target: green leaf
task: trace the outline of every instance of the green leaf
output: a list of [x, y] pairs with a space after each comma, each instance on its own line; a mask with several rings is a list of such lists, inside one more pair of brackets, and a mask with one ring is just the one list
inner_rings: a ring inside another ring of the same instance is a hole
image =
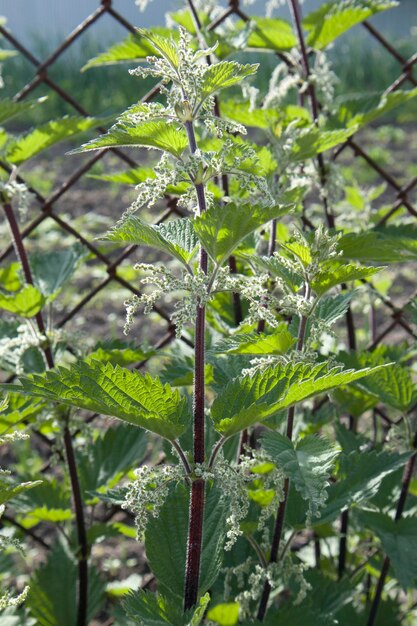
[[199, 626], [203, 619], [206, 612], [207, 607], [210, 601], [210, 595], [207, 593], [199, 599], [199, 605], [195, 611], [190, 622], [186, 626]]
[[44, 296], [50, 301], [54, 299], [68, 280], [69, 280], [82, 260], [87, 256], [88, 251], [82, 244], [77, 243], [67, 249], [44, 252], [38, 252], [31, 254], [29, 260], [34, 282]]
[[21, 278], [21, 264], [18, 262], [14, 262], [7, 266], [0, 269], [0, 286], [7, 291], [18, 291], [22, 285]]
[[241, 82], [245, 78], [256, 73], [260, 64], [252, 64], [242, 65], [233, 61], [222, 61], [208, 66], [203, 76], [201, 88], [201, 100], [203, 101], [218, 91]]
[[333, 0], [333, 2], [327, 2], [316, 10], [304, 17], [303, 22], [304, 28], [308, 31], [307, 44], [317, 49], [322, 49], [349, 29], [365, 20], [376, 13], [397, 6], [397, 2], [390, 0], [383, 2], [379, 0], [357, 0], [353, 3], [347, 0], [342, 1], [338, 0]]
[[303, 498], [308, 501], [310, 509], [313, 515], [319, 515], [319, 510], [323, 505], [326, 498], [326, 491], [329, 484], [328, 480], [332, 471], [335, 461], [341, 450], [328, 440], [312, 435], [308, 435], [295, 444], [286, 437], [276, 432], [266, 432], [261, 439], [262, 445], [271, 458], [283, 471]]
[[[336, 118], [338, 123], [341, 123], [345, 127], [355, 126], [359, 128], [374, 121], [387, 113], [393, 109], [409, 101], [417, 96], [417, 88], [411, 90], [405, 91], [398, 90], [394, 92], [386, 94], [356, 94], [353, 96], [344, 97], [339, 100]], [[334, 123], [331, 119], [330, 124]]]
[[281, 355], [286, 353], [295, 342], [295, 338], [287, 329], [287, 325], [284, 323], [278, 326], [271, 334], [259, 333], [244, 334], [238, 333], [225, 338], [215, 345], [211, 350], [215, 353], [242, 354], [259, 355]]
[[223, 206], [215, 206], [194, 220], [194, 229], [203, 247], [217, 264], [221, 265], [231, 254], [236, 247], [251, 233], [271, 220], [275, 219], [289, 212], [293, 205], [277, 205], [270, 208], [248, 204], [237, 205], [231, 202]]
[[53, 120], [44, 125], [40, 126], [10, 143], [7, 147], [6, 157], [12, 164], [19, 165], [40, 153], [42, 151], [63, 140], [75, 136], [93, 128], [98, 125], [98, 120], [90, 117], [71, 117], [67, 116], [56, 120]]
[[36, 487], [42, 484], [42, 481], [34, 481], [21, 483], [17, 485], [9, 485], [5, 484], [0, 479], [0, 506], [1, 506], [11, 499], [15, 497], [25, 491], [34, 487]]
[[26, 318], [30, 318], [36, 315], [45, 304], [45, 299], [42, 293], [35, 287], [27, 283], [20, 291], [9, 293], [0, 292], [0, 309], [2, 309]]
[[[38, 569], [32, 576], [29, 583], [30, 591], [26, 603], [30, 613], [36, 620], [37, 626], [75, 626], [77, 619], [77, 566], [75, 561], [56, 540], [52, 549], [49, 553], [47, 562]], [[87, 621], [90, 622], [104, 603], [104, 586], [95, 569], [89, 568]]]
[[[155, 54], [155, 49], [146, 38], [139, 34], [131, 34], [123, 41], [112, 46], [106, 51], [88, 61], [82, 68], [82, 72], [88, 69], [105, 65], [110, 65], [135, 60], [141, 61], [150, 55]], [[159, 27], [152, 29], [161, 35], [168, 35], [173, 34], [171, 29]]]
[[208, 611], [207, 615], [207, 619], [211, 620], [215, 622], [220, 626], [234, 626], [238, 624], [239, 612], [239, 604], [235, 602], [230, 603], [225, 603], [219, 604], [214, 607]]
[[11, 432], [24, 421], [29, 421], [37, 415], [45, 406], [44, 402], [29, 400], [18, 394], [9, 393], [7, 397], [7, 402], [5, 407], [0, 407], [0, 437]]
[[311, 285], [316, 294], [320, 296], [335, 286], [355, 280], [366, 279], [385, 268], [381, 267], [364, 267], [352, 264], [343, 264], [338, 261], [331, 260], [322, 264], [320, 271], [314, 278]]
[[8, 99], [0, 99], [0, 124], [2, 124], [6, 121], [32, 108], [44, 100], [44, 97], [36, 100], [30, 100], [18, 102]]
[[331, 485], [328, 491], [328, 499], [319, 519], [320, 524], [332, 521], [345, 509], [355, 504], [368, 500], [373, 497], [378, 490], [383, 478], [404, 465], [409, 457], [410, 453], [399, 454], [372, 450], [367, 452], [359, 451], [354, 451], [343, 457], [343, 473], [345, 477], [336, 483]]
[[[175, 602], [182, 602], [184, 587], [184, 574], [185, 568], [189, 513], [189, 489], [179, 483], [170, 492], [157, 518], [153, 519], [146, 529], [145, 538], [146, 551], [150, 566], [157, 579], [161, 593]], [[223, 545], [225, 534], [225, 520], [227, 513], [225, 502], [221, 498], [219, 490], [215, 487], [206, 487], [206, 501], [204, 514], [203, 535], [203, 546], [199, 594], [203, 594], [212, 586], [218, 575], [221, 567], [223, 556]]]
[[215, 399], [211, 409], [211, 415], [216, 428], [222, 435], [227, 437], [240, 431], [304, 400], [366, 376], [376, 370], [372, 368], [367, 368], [357, 371], [350, 370], [344, 371], [339, 367], [334, 367], [328, 371], [326, 364], [316, 365], [309, 365], [300, 363], [291, 364], [281, 364], [231, 381]]
[[127, 366], [129, 365], [136, 364], [147, 359], [156, 354], [155, 350], [145, 347], [137, 347], [132, 343], [115, 340], [96, 343], [95, 349], [85, 358], [86, 363], [92, 360], [103, 362], [109, 362], [113, 365]]
[[127, 471], [139, 465], [146, 453], [147, 447], [147, 440], [146, 433], [140, 430], [134, 431], [123, 423], [113, 428], [108, 428], [104, 435], [98, 437], [91, 446], [81, 449], [78, 455], [78, 469], [81, 482], [85, 491], [94, 491], [105, 486], [114, 486]]
[[417, 525], [414, 517], [400, 519], [396, 522], [387, 515], [380, 513], [368, 511], [358, 511], [357, 515], [362, 524], [368, 529], [372, 530], [380, 539], [384, 550], [389, 557], [395, 576], [403, 589], [414, 589], [417, 583]]
[[147, 246], [161, 251], [177, 259], [187, 267], [195, 253], [199, 243], [194, 231], [192, 221], [187, 218], [175, 220], [158, 226], [152, 226], [143, 221], [139, 218], [134, 216], [129, 216], [118, 224], [102, 238], [105, 240]]
[[[321, 299], [314, 310], [314, 317], [322, 321], [329, 326], [336, 322], [341, 316], [345, 314], [355, 292], [351, 291], [332, 296], [329, 296]], [[309, 322], [308, 327], [312, 326]]]
[[326, 151], [344, 142], [356, 131], [356, 127], [352, 127], [348, 129], [332, 130], [322, 130], [315, 127], [302, 129], [294, 141], [291, 153], [291, 159], [296, 162], [315, 157], [316, 155]]
[[98, 149], [118, 147], [141, 147], [152, 148], [171, 153], [178, 159], [188, 145], [188, 140], [184, 130], [175, 128], [174, 124], [168, 124], [162, 121], [150, 122], [145, 122], [139, 125], [124, 121], [119, 121], [105, 134], [91, 141], [72, 151], [70, 154], [74, 154]]
[[179, 64], [178, 49], [172, 37], [165, 37], [154, 30], [150, 31], [143, 29], [138, 29], [138, 33], [151, 44], [152, 52], [153, 53], [157, 52], [158, 56], [164, 57], [174, 68], [177, 68]]
[[[275, 18], [253, 17], [251, 23], [253, 26], [248, 38], [247, 45], [249, 48], [262, 49], [277, 51], [288, 51], [297, 45], [297, 39], [290, 24], [284, 20]], [[237, 25], [243, 25], [242, 22]]]
[[123, 601], [123, 607], [128, 617], [141, 626], [165, 626], [171, 623], [164, 606], [163, 600], [154, 593], [139, 589], [136, 591], [132, 591], [127, 594]]
[[[417, 390], [414, 384], [410, 370], [397, 363], [391, 363], [368, 378], [357, 385], [362, 389], [376, 397], [378, 401], [394, 408], [403, 413], [408, 411], [415, 403], [417, 399]], [[349, 353], [341, 352], [338, 356], [343, 363], [350, 367], [358, 367], [378, 365], [384, 362], [384, 357], [377, 352], [370, 353], [366, 352], [362, 353]]]
[[417, 228], [410, 225], [400, 225], [398, 226], [388, 226], [381, 228], [372, 229], [358, 233], [351, 233], [344, 235], [340, 238], [338, 246], [344, 258], [367, 262], [373, 261], [387, 263], [404, 262], [408, 260], [415, 260], [417, 257]]
[[187, 400], [181, 397], [178, 391], [171, 390], [168, 386], [163, 384], [156, 378], [109, 364], [92, 361], [75, 363], [68, 369], [61, 367], [48, 371], [43, 375], [34, 375], [20, 379], [21, 385], [0, 385], [3, 389], [67, 405], [85, 409], [102, 414], [116, 417], [128, 423], [144, 428], [170, 440], [174, 440], [186, 430], [189, 422], [189, 412]]

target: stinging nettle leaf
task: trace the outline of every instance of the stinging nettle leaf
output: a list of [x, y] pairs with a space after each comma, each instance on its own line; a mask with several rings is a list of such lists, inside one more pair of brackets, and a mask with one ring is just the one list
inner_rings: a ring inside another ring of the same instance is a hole
[[44, 98], [40, 98], [36, 100], [32, 100], [17, 102], [13, 100], [7, 99], [0, 99], [0, 124], [2, 124], [6, 121], [32, 108], [46, 99]]
[[236, 247], [251, 233], [268, 222], [288, 213], [294, 205], [278, 205], [270, 208], [245, 204], [238, 206], [234, 203], [229, 203], [224, 206], [214, 206], [193, 221], [194, 229], [203, 247], [214, 261], [220, 266], [231, 254]]
[[305, 16], [303, 20], [303, 25], [308, 32], [307, 44], [317, 49], [322, 49], [353, 26], [362, 22], [374, 14], [387, 9], [397, 6], [397, 2], [390, 0], [383, 2], [379, 0], [355, 0], [355, 3], [350, 0], [334, 0], [331, 2], [327, 2], [311, 13]]
[[[85, 64], [81, 70], [82, 72], [92, 68], [107, 65], [111, 65], [135, 60], [142, 61], [148, 56], [155, 53], [155, 49], [147, 39], [138, 33], [129, 35], [126, 39], [112, 46], [105, 52], [91, 59]], [[162, 36], [177, 35], [171, 29], [158, 27], [153, 29], [157, 33]]]
[[358, 371], [350, 370], [343, 370], [339, 367], [334, 367], [328, 371], [326, 364], [312, 365], [299, 363], [291, 364], [281, 364], [235, 379], [229, 383], [214, 401], [211, 410], [211, 414], [216, 430], [226, 437], [236, 433], [254, 424], [274, 415], [280, 411], [316, 395], [329, 391], [335, 388], [352, 382], [370, 374], [384, 365], [373, 368], [365, 368]]
[[232, 86], [240, 82], [246, 77], [255, 74], [260, 64], [242, 65], [236, 62], [230, 61], [222, 61], [209, 66], [205, 72], [202, 81], [201, 99], [204, 101], [211, 95], [222, 89]]
[[89, 251], [82, 245], [78, 243], [66, 249], [46, 252], [38, 252], [31, 254], [29, 260], [34, 282], [45, 297], [50, 301], [56, 297], [61, 289], [74, 273], [80, 263], [87, 255]]
[[89, 117], [71, 117], [67, 116], [60, 119], [53, 120], [44, 125], [40, 126], [19, 138], [16, 139], [7, 146], [6, 156], [9, 161], [15, 165], [19, 165], [40, 153], [42, 151], [61, 141], [85, 132], [97, 126], [99, 122], [97, 119]]
[[326, 489], [329, 484], [328, 480], [330, 476], [336, 459], [341, 449], [328, 440], [314, 435], [308, 435], [295, 444], [288, 438], [276, 432], [266, 432], [261, 439], [262, 445], [271, 458], [291, 480], [291, 482], [304, 499], [308, 501], [312, 514], [319, 516], [319, 511], [326, 499]]
[[315, 275], [314, 279], [311, 284], [313, 290], [320, 296], [327, 292], [330, 289], [335, 286], [355, 280], [366, 279], [385, 268], [383, 267], [365, 267], [352, 264], [342, 264], [337, 261], [330, 260], [324, 263], [319, 273]]
[[378, 94], [357, 94], [344, 97], [339, 100], [339, 104], [336, 116], [336, 120], [330, 120], [330, 124], [339, 123], [346, 127], [355, 126], [359, 128], [374, 121], [387, 113], [393, 109], [404, 104], [417, 96], [417, 88], [405, 91], [400, 90], [390, 93]]
[[186, 218], [177, 220], [158, 226], [152, 226], [135, 216], [129, 216], [120, 222], [102, 238], [104, 240], [145, 246], [153, 248], [165, 253], [177, 259], [187, 267], [198, 246], [198, 240], [195, 234], [191, 220]]
[[410, 457], [410, 453], [399, 454], [373, 450], [365, 452], [357, 450], [343, 457], [343, 473], [345, 477], [329, 487], [328, 494], [328, 499], [319, 519], [318, 524], [326, 523], [334, 520], [344, 510], [352, 505], [368, 500], [376, 494], [383, 479], [390, 474], [404, 465]]
[[287, 329], [287, 325], [284, 323], [278, 326], [272, 334], [258, 333], [239, 333], [225, 338], [215, 345], [212, 350], [215, 353], [241, 354], [260, 355], [268, 354], [279, 355], [286, 353], [295, 342], [295, 338]]
[[16, 314], [22, 317], [28, 318], [32, 317], [38, 313], [44, 305], [46, 300], [42, 293], [35, 287], [27, 283], [20, 291], [8, 293], [0, 292], [0, 309]]
[[75, 363], [68, 369], [62, 367], [48, 371], [43, 375], [34, 375], [20, 379], [21, 385], [1, 385], [4, 391], [12, 391], [66, 405], [85, 409], [118, 418], [130, 424], [144, 428], [170, 440], [177, 439], [186, 429], [189, 422], [189, 412], [187, 400], [176, 391], [161, 383], [159, 379], [120, 367], [95, 361]]
[[[251, 30], [249, 35], [247, 44], [249, 48], [262, 49], [277, 51], [286, 51], [290, 50], [297, 45], [297, 39], [290, 24], [286, 21], [281, 19], [258, 17], [252, 17], [251, 26]], [[238, 26], [243, 26], [243, 23], [239, 23]]]
[[179, 158], [188, 145], [188, 140], [185, 131], [176, 129], [173, 125], [162, 121], [150, 122], [145, 122], [139, 125], [130, 123], [125, 121], [118, 121], [106, 134], [92, 140], [69, 153], [74, 154], [94, 150], [117, 147], [139, 147], [152, 148], [168, 152]]
[[395, 576], [403, 589], [414, 589], [417, 583], [417, 526], [415, 518], [403, 518], [395, 521], [385, 514], [369, 511], [359, 511], [357, 514], [362, 524], [367, 528], [371, 529], [380, 539], [384, 550], [389, 557]]

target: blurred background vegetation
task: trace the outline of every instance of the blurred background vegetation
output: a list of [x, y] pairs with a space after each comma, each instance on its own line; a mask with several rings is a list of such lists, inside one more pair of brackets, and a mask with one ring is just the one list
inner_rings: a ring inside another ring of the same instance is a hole
[[[72, 46], [64, 52], [48, 71], [51, 77], [83, 104], [88, 111], [96, 115], [114, 115], [125, 109], [127, 105], [136, 101], [145, 93], [152, 83], [130, 77], [127, 70], [133, 64], [122, 64], [118, 66], [97, 68], [81, 73], [81, 69], [86, 61], [107, 49], [112, 44], [125, 38], [128, 33], [113, 20], [100, 20]], [[401, 66], [362, 26], [358, 26], [339, 39], [329, 53], [335, 72], [339, 79], [336, 91], [340, 94], [377, 91], [382, 92], [401, 74]], [[76, 0], [72, 3], [56, 3], [51, 0], [41, 0], [28, 6], [26, 0], [2, 0], [0, 12], [7, 16], [9, 28], [39, 60], [45, 59], [71, 30], [74, 19], [79, 17], [77, 10], [84, 18], [99, 5], [95, 0]], [[409, 58], [417, 49], [417, 0], [400, 0], [398, 7], [373, 18], [372, 22], [405, 58]], [[32, 93], [37, 96], [49, 95], [44, 106], [29, 112], [25, 117], [25, 124], [34, 124], [51, 118], [74, 113], [71, 107], [43, 84]], [[20, 54], [8, 61], [4, 79], [5, 84], [1, 97], [11, 97], [34, 77], [34, 67]], [[163, 13], [158, 0], [151, 2], [142, 14], [132, 0], [116, 0], [114, 6], [137, 26], [162, 23]], [[261, 69], [256, 79], [257, 85], [262, 91], [266, 91], [271, 73], [279, 59], [273, 53], [263, 53], [261, 61]], [[397, 111], [393, 113], [392, 121], [404, 122], [411, 118], [413, 104], [400, 110], [400, 119], [395, 118]], [[247, 8], [249, 14], [264, 14], [266, 0], [259, 0]], [[323, 4], [322, 0], [304, 0], [305, 13]], [[164, 0], [164, 9], [178, 8], [178, 0]], [[74, 12], [71, 19], [66, 19], [59, 6]], [[274, 15], [287, 18], [286, 7], [281, 7]], [[38, 29], [36, 24], [43, 19], [45, 27]], [[44, 21], [49, 9], [54, 13]], [[4, 39], [1, 47], [11, 47]], [[30, 11], [25, 17], [24, 6]], [[254, 54], [259, 62], [259, 51]]]

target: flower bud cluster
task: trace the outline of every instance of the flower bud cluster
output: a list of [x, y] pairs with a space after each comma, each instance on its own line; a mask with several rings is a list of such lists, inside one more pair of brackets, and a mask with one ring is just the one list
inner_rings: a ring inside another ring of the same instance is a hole
[[148, 523], [151, 518], [157, 518], [160, 510], [166, 500], [171, 484], [180, 481], [184, 476], [182, 467], [179, 465], [165, 465], [156, 467], [142, 466], [135, 471], [136, 479], [129, 483], [125, 499], [122, 508], [131, 511], [135, 516], [135, 521], [137, 532], [137, 539], [142, 540]]

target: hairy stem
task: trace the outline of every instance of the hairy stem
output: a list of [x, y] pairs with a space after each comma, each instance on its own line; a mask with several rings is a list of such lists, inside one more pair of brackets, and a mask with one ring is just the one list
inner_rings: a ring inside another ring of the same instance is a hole
[[[87, 626], [88, 585], [88, 547], [83, 505], [73, 445], [67, 421], [64, 427], [64, 443], [71, 486], [76, 520], [78, 543], [78, 595], [77, 626]], [[34, 284], [27, 254], [23, 242], [17, 221], [10, 203], [4, 201], [3, 208], [8, 222], [17, 256], [21, 263], [26, 282], [30, 285]], [[54, 359], [50, 346], [46, 345], [43, 349], [48, 368], [54, 368]], [[42, 313], [38, 312], [35, 317], [38, 328], [40, 334], [45, 335], [45, 326]]]
[[[398, 521], [402, 516], [404, 509], [409, 488], [417, 458], [417, 429], [416, 431], [412, 446], [413, 450], [415, 451], [412, 457], [408, 461], [405, 467], [402, 480], [402, 485], [399, 499], [397, 505], [395, 517], [395, 521]], [[373, 626], [376, 618], [379, 607], [386, 578], [389, 570], [390, 560], [386, 555], [382, 566], [370, 612], [366, 626]]]
[[[203, 535], [203, 524], [205, 497], [205, 482], [199, 479], [192, 482], [191, 493], [186, 565], [184, 599], [184, 612], [193, 607], [198, 602], [198, 595]], [[195, 464], [202, 464], [205, 459], [205, 426], [204, 403], [205, 381], [204, 371], [205, 357], [205, 307], [198, 304], [196, 312], [195, 335], [195, 346], [193, 428], [193, 455]], [[184, 122], [189, 142], [190, 151], [193, 155], [198, 150], [192, 120]], [[200, 215], [206, 210], [206, 203], [204, 185], [197, 182], [195, 186], [198, 203], [198, 211]], [[204, 249], [200, 247], [199, 270], [207, 275], [208, 263], [208, 256]]]

